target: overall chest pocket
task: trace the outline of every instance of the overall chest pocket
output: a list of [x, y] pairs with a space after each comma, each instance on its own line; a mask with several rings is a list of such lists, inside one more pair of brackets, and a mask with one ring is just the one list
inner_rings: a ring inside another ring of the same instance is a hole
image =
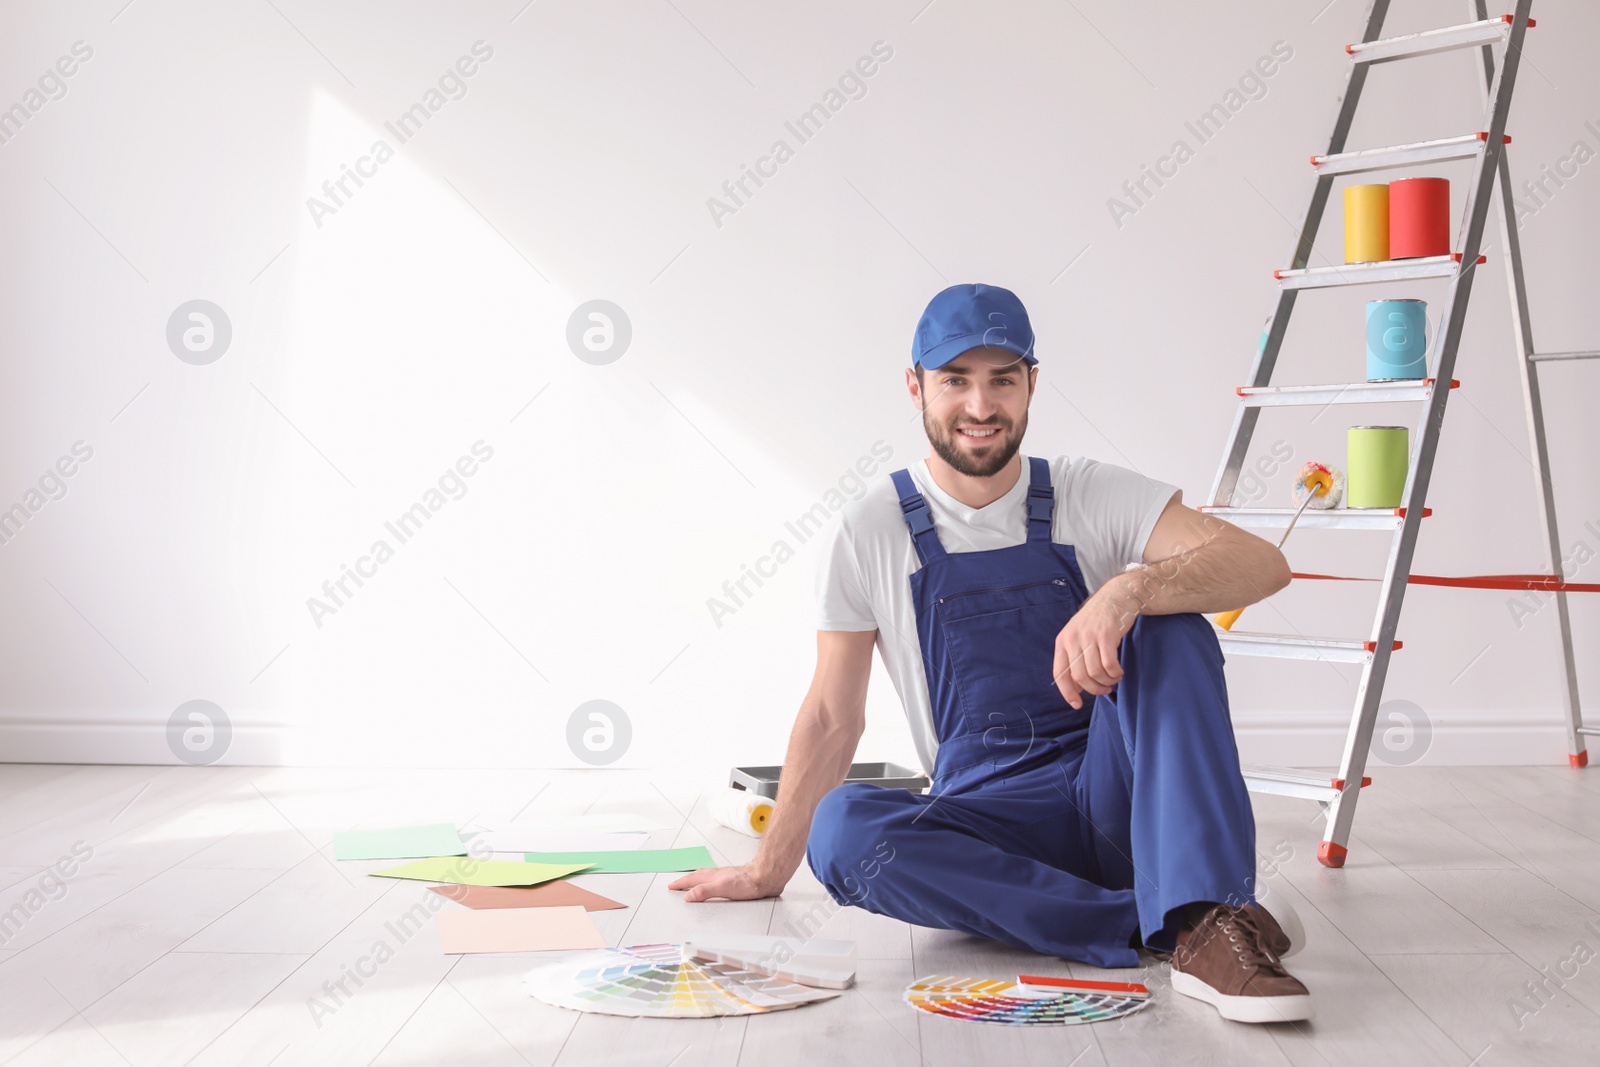
[[1002, 729], [1026, 736], [1041, 729], [1053, 729], [1076, 712], [1066, 702], [1052, 677], [1055, 639], [1085, 599], [1079, 584], [1068, 578], [1056, 578], [1007, 589], [953, 594], [937, 604], [954, 683], [969, 733]]

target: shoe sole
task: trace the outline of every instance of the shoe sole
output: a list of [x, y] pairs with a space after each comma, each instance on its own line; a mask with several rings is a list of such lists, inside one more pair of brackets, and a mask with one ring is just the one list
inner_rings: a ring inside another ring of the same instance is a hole
[[1310, 994], [1279, 996], [1238, 996], [1222, 994], [1194, 976], [1174, 969], [1171, 973], [1172, 987], [1175, 992], [1209, 1003], [1226, 1019], [1248, 1023], [1290, 1022], [1308, 1020], [1314, 1016]]

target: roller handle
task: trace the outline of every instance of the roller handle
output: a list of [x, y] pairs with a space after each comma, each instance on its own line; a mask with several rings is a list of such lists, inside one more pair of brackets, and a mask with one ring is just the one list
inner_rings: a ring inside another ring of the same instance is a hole
[[[1301, 503], [1279, 542], [1277, 547], [1281, 548], [1298, 519], [1312, 499], [1317, 496], [1325, 495], [1328, 491], [1327, 486], [1319, 486], [1317, 490], [1309, 493]], [[1242, 613], [1243, 607], [1218, 614], [1212, 618], [1215, 624], [1225, 631], [1229, 632]]]

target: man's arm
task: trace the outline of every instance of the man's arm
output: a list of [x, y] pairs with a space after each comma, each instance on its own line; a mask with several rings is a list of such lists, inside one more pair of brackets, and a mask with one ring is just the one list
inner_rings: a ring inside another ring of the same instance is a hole
[[818, 659], [814, 679], [795, 720], [780, 779], [780, 797], [754, 859], [743, 866], [703, 869], [684, 875], [668, 885], [671, 890], [687, 890], [684, 900], [692, 902], [714, 899], [756, 899], [780, 894], [803, 858], [812, 817], [822, 797], [844, 781], [865, 725], [865, 700], [877, 630], [867, 631], [818, 631]]
[[1180, 503], [1181, 492], [1168, 501], [1142, 552], [1144, 567], [1114, 576], [1106, 585], [1112, 598], [1133, 601], [1137, 615], [1227, 611], [1260, 601], [1287, 586], [1293, 577], [1287, 559], [1273, 543], [1213, 516], [1208, 516]]
[[1182, 505], [1179, 492], [1168, 502], [1142, 551], [1144, 566], [1112, 576], [1077, 612], [1057, 637], [1053, 676], [1067, 701], [1075, 708], [1082, 708], [1080, 693], [1107, 694], [1123, 674], [1117, 656], [1121, 638], [1132, 628], [1138, 615], [1227, 611], [1262, 600], [1288, 585], [1293, 577], [1286, 559], [1274, 544], [1223, 521]]

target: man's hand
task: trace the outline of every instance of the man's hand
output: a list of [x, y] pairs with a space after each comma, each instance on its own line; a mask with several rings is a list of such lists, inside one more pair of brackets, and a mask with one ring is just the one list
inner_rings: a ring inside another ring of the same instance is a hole
[[1124, 673], [1117, 658], [1121, 639], [1133, 627], [1138, 615], [1137, 600], [1126, 587], [1122, 574], [1107, 582], [1085, 602], [1058, 635], [1055, 644], [1053, 676], [1066, 701], [1075, 709], [1082, 709], [1082, 691], [1097, 695], [1109, 693]]
[[699, 869], [682, 876], [668, 885], [668, 890], [687, 890], [683, 899], [687, 902], [700, 902], [714, 899], [749, 900], [777, 896], [782, 892], [784, 885], [774, 885], [759, 876], [751, 869], [753, 865]]

